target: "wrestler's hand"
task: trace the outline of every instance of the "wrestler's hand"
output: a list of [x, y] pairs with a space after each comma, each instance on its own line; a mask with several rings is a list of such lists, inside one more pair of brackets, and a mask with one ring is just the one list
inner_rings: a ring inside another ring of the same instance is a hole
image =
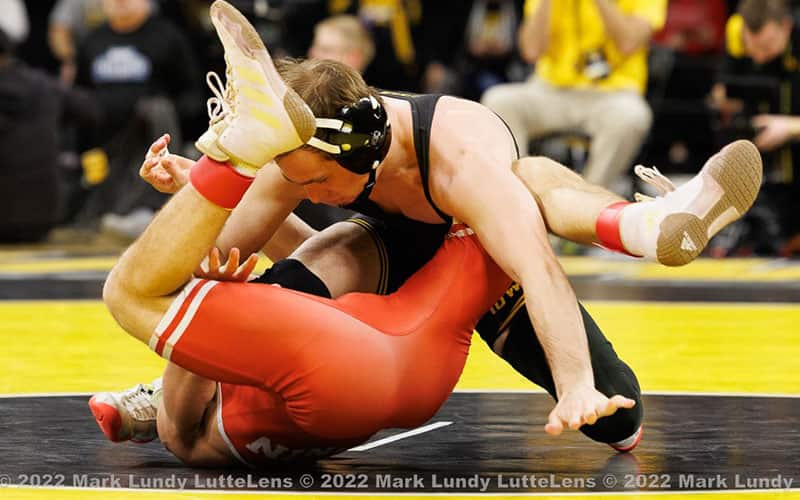
[[240, 252], [238, 248], [232, 248], [225, 263], [221, 265], [219, 248], [213, 247], [208, 256], [194, 272], [195, 277], [220, 281], [242, 282], [247, 281], [258, 262], [258, 258], [257, 254], [251, 254], [240, 266]]
[[170, 153], [167, 148], [171, 138], [169, 134], [164, 134], [150, 146], [140, 169], [139, 176], [161, 193], [173, 194], [188, 183], [190, 170], [194, 162], [187, 158]]
[[608, 398], [593, 387], [577, 387], [562, 394], [556, 406], [551, 412], [547, 423], [544, 428], [545, 432], [554, 436], [560, 435], [565, 427], [576, 430], [585, 424], [593, 425], [599, 418], [614, 414], [620, 408], [632, 408], [636, 404], [634, 400], [618, 395]]

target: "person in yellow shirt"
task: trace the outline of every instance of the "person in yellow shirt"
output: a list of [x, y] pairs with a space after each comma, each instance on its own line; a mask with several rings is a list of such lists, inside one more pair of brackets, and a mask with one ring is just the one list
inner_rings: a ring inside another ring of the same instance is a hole
[[564, 130], [579, 130], [592, 138], [585, 175], [588, 182], [611, 187], [620, 174], [627, 170], [645, 139], [652, 122], [652, 111], [643, 96], [647, 77], [647, 50], [652, 33], [665, 23], [667, 0], [526, 0], [525, 19], [519, 31], [518, 41], [523, 59], [536, 65], [536, 71], [526, 82], [494, 86], [483, 95], [482, 102], [503, 118], [512, 130], [524, 157], [529, 139]]
[[[790, 3], [786, 0], [745, 0], [740, 3], [736, 13], [729, 18], [726, 27], [726, 56], [720, 72], [721, 81], [715, 84], [712, 91], [712, 103], [718, 109], [730, 112], [745, 108], [749, 109], [764, 108], [755, 102], [761, 98], [752, 94], [749, 104], [729, 99], [725, 81], [734, 81], [741, 78], [755, 78], [772, 79], [782, 85], [778, 103], [771, 103], [778, 108], [771, 110], [774, 114], [759, 114], [753, 118], [752, 125], [758, 132], [754, 139], [755, 144], [764, 152], [773, 151], [800, 137], [800, 106], [797, 102], [797, 91], [800, 87], [798, 51], [800, 47], [800, 31], [793, 18]], [[788, 161], [781, 161], [785, 168], [791, 169], [791, 155]]]

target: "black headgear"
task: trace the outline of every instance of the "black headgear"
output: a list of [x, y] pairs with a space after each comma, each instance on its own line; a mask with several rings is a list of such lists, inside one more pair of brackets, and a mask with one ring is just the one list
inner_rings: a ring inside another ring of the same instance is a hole
[[391, 132], [385, 109], [374, 96], [360, 98], [356, 103], [342, 107], [334, 118], [316, 118], [316, 134], [308, 141], [308, 145], [333, 155], [337, 162], [346, 169], [358, 174], [372, 173], [385, 157], [390, 146]]

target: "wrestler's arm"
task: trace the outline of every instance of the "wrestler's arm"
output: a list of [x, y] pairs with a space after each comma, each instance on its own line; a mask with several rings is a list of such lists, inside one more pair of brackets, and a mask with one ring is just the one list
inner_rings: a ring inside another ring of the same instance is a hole
[[306, 239], [317, 232], [291, 213], [303, 198], [302, 190], [284, 179], [276, 165], [267, 165], [259, 171], [253, 183], [244, 196], [239, 204], [232, 212], [216, 242], [217, 247], [225, 254], [233, 247], [238, 247], [242, 255], [248, 255], [263, 249], [265, 253], [271, 260], [276, 261], [286, 257]]
[[[234, 246], [240, 249], [243, 256], [262, 250], [273, 261], [281, 260], [290, 254], [307, 239], [317, 232], [298, 217], [290, 213], [270, 238], [268, 232], [269, 228], [256, 222], [270, 217], [275, 205], [272, 196], [274, 192], [266, 196], [255, 196], [255, 192], [264, 193], [274, 188], [282, 190], [276, 193], [297, 197], [302, 196], [295, 186], [274, 175], [277, 171], [276, 165], [269, 165], [260, 170], [248, 193], [233, 212], [216, 244], [226, 256]], [[164, 134], [151, 145], [140, 169], [140, 176], [155, 189], [164, 193], [173, 194], [188, 182], [190, 169], [195, 162], [187, 158], [167, 152], [166, 149], [171, 140], [170, 134]], [[289, 198], [288, 204], [299, 203]]]
[[[546, 227], [535, 201], [525, 187], [512, 173], [510, 165], [513, 160], [508, 145], [509, 136], [498, 119], [482, 111], [470, 112], [466, 110], [454, 115], [452, 126], [435, 126], [432, 144], [444, 147], [432, 147], [431, 188], [434, 200], [444, 210], [466, 223], [475, 230], [486, 250], [509, 276], [520, 283], [526, 292], [526, 301], [531, 319], [551, 367], [559, 399], [545, 429], [552, 434], [559, 434], [565, 425], [575, 429], [586, 423], [593, 424], [601, 415], [613, 413], [621, 401], [617, 399], [612, 402], [594, 388], [594, 381], [585, 331], [575, 295], [549, 244]], [[471, 124], [468, 129], [458, 122]]]

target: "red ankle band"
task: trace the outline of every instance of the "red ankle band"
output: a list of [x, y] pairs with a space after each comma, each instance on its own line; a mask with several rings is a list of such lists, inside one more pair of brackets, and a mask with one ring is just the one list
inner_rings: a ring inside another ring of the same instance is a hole
[[625, 248], [621, 239], [619, 224], [622, 211], [631, 202], [621, 201], [608, 206], [601, 211], [597, 219], [595, 228], [597, 237], [603, 247], [613, 251], [631, 255]]
[[207, 200], [216, 205], [229, 210], [233, 209], [239, 202], [253, 181], [253, 178], [240, 174], [229, 165], [225, 163], [218, 162], [203, 155], [195, 164], [190, 171], [190, 180], [195, 189]]

